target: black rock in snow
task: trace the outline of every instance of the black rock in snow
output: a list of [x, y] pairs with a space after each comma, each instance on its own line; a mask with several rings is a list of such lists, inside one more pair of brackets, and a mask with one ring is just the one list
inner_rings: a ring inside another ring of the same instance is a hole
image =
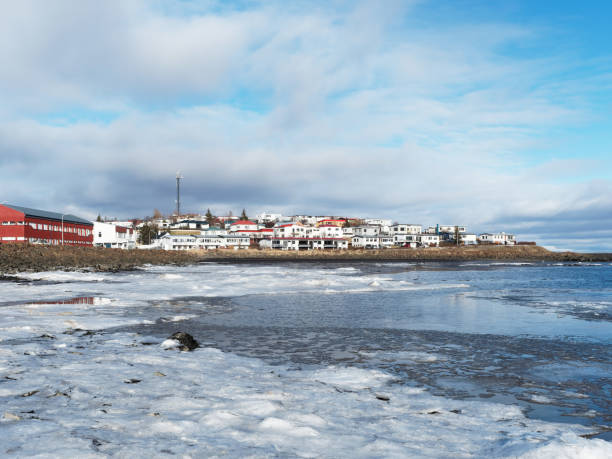
[[191, 351], [199, 347], [199, 344], [190, 334], [182, 332], [177, 332], [167, 338], [178, 341], [182, 345], [178, 348], [183, 351]]

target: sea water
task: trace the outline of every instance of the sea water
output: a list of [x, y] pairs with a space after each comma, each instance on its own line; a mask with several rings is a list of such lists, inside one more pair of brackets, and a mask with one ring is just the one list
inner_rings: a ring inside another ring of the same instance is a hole
[[[124, 273], [57, 272], [20, 274], [16, 280], [0, 282], [0, 455], [156, 456], [373, 457], [612, 457], [612, 350], [612, 267], [608, 264], [503, 263], [499, 262], [438, 263], [358, 263], [202, 264], [184, 267], [151, 267]], [[203, 346], [192, 352], [167, 351], [160, 345], [167, 336], [178, 330], [192, 334]]]

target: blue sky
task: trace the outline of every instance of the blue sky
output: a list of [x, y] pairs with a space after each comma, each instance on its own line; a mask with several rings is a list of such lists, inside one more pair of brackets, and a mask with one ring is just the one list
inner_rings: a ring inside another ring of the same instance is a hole
[[155, 207], [170, 213], [174, 206], [174, 174], [178, 168], [184, 173], [183, 208], [193, 211], [265, 211], [375, 216], [425, 224], [463, 223], [476, 232], [505, 230], [555, 249], [612, 251], [612, 161], [610, 131], [612, 116], [612, 38], [607, 29], [612, 6], [606, 2], [498, 1], [279, 2], [151, 1], [38, 1], [4, 3], [0, 17], [0, 58], [5, 64], [0, 69], [0, 201], [94, 217], [97, 213], [121, 218], [150, 215]]

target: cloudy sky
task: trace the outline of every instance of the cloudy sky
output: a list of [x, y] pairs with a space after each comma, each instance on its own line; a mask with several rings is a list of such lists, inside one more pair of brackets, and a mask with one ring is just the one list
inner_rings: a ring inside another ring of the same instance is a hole
[[0, 202], [75, 213], [92, 218], [99, 214], [121, 218], [151, 215], [155, 207], [170, 214], [175, 206], [175, 172], [183, 171], [182, 208], [187, 211], [239, 211], [378, 216], [427, 225], [464, 223], [474, 232], [505, 230], [555, 249], [612, 250], [612, 41], [608, 21], [612, 8], [605, 2], [507, 0], [357, 1], [147, 1], [19, 0], [0, 2]]

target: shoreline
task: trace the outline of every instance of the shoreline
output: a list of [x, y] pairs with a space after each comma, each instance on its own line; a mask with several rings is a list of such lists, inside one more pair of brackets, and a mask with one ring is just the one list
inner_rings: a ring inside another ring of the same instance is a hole
[[612, 253], [593, 253], [553, 252], [538, 246], [479, 246], [475, 247], [450, 247], [414, 249], [343, 250], [339, 251], [311, 251], [305, 252], [260, 250], [254, 249], [236, 251], [220, 250], [213, 252], [201, 252], [201, 261], [222, 263], [305, 262], [410, 262], [499, 261], [552, 262], [612, 262]]
[[328, 251], [308, 251], [302, 252], [253, 249], [240, 250], [192, 251], [128, 250], [86, 247], [13, 245], [0, 245], [0, 277], [22, 272], [90, 270], [101, 272], [126, 271], [133, 270], [148, 264], [157, 265], [185, 265], [207, 262], [234, 264], [255, 263], [306, 263], [323, 262], [340, 263], [363, 262], [465, 262], [469, 261], [550, 262], [612, 262], [612, 253], [594, 253], [552, 252], [537, 246], [496, 246], [452, 247], [413, 249], [383, 249], [373, 250], [355, 249]]

